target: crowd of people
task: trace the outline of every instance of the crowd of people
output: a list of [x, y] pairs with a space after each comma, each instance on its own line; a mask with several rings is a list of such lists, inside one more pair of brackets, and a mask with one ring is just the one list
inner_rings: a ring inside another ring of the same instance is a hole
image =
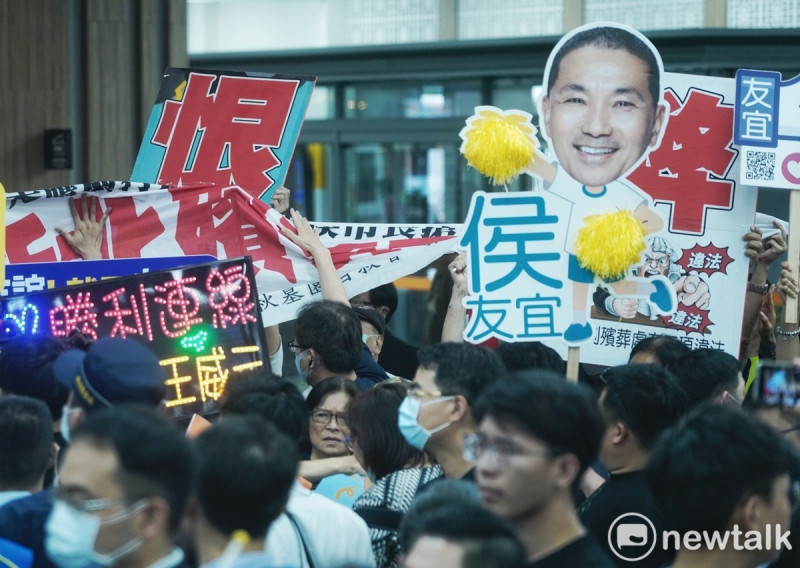
[[[449, 309], [442, 325], [442, 341], [415, 347], [389, 335], [386, 317], [396, 306], [391, 285], [348, 299], [328, 253], [304, 217], [291, 211], [298, 232], [290, 237], [311, 254], [320, 273], [324, 299], [300, 309], [291, 341], [279, 340], [292, 352], [297, 376], [282, 377], [282, 365], [261, 373], [254, 370], [230, 382], [209, 428], [194, 439], [164, 413], [164, 374], [153, 354], [133, 339], [103, 338], [90, 343], [21, 335], [5, 342], [0, 350], [0, 556], [17, 566], [147, 566], [454, 567], [491, 566], [582, 567], [799, 566], [800, 416], [792, 396], [767, 400], [756, 372], [768, 360], [790, 362], [797, 352], [796, 326], [776, 320], [770, 297], [749, 283], [748, 304], [758, 311], [743, 333], [741, 358], [713, 349], [691, 349], [675, 337], [654, 334], [634, 345], [628, 363], [567, 381], [564, 361], [554, 349], [537, 342], [474, 345], [462, 342], [463, 310]], [[764, 240], [754, 231], [745, 236], [752, 266], [768, 265], [786, 249], [783, 232]], [[462, 255], [450, 262], [452, 298], [462, 298], [468, 268]], [[784, 263], [777, 291], [784, 297], [797, 295], [797, 281], [789, 265]], [[684, 535], [729, 534], [743, 539], [693, 546]], [[676, 546], [661, 545], [671, 534]]]
[[[398, 296], [391, 283], [349, 298], [327, 249], [301, 213], [288, 211], [296, 230], [283, 229], [283, 235], [309, 254], [319, 272], [322, 298], [299, 309], [291, 338], [283, 338], [277, 325], [264, 330], [271, 368], [242, 373], [229, 383], [205, 430], [196, 435], [165, 413], [165, 371], [153, 354], [133, 339], [19, 336], [0, 344], [0, 564], [23, 567], [138, 567], [480, 568], [737, 567], [800, 567], [800, 413], [796, 380], [800, 328], [784, 310], [778, 319], [772, 296], [798, 297], [796, 267], [784, 262], [777, 286], [767, 284], [768, 267], [786, 250], [784, 228], [765, 239], [755, 226], [743, 236], [750, 264], [739, 357], [714, 349], [692, 349], [674, 336], [654, 333], [633, 346], [627, 362], [567, 380], [565, 360], [554, 349], [536, 341], [474, 346], [463, 341], [468, 267], [463, 254], [448, 258], [446, 296], [435, 299], [438, 313], [425, 345], [415, 346], [389, 331]], [[594, 300], [607, 314], [631, 319], [677, 300], [706, 308], [712, 300], [706, 284], [695, 274], [669, 274], [670, 246], [652, 238], [644, 273], [623, 278]], [[104, 217], [93, 223], [84, 197], [80, 209], [71, 202], [77, 228], [61, 234], [83, 258], [99, 258]], [[638, 92], [646, 123], [628, 157], [616, 156], [615, 178], [652, 146], [663, 117], [655, 95]], [[567, 128], [559, 106], [581, 98], [576, 80], [560, 85], [557, 70], [548, 91], [545, 121], [548, 132]], [[622, 47], [579, 44], [583, 54], [612, 50], [632, 69], [642, 65], [641, 57]], [[591, 333], [588, 306], [580, 305], [569, 331], [572, 341]], [[574, 289], [587, 301], [594, 275], [577, 269], [570, 273]], [[563, 168], [580, 166], [573, 144], [564, 144]], [[646, 199], [636, 209], [655, 233], [656, 225]], [[598, 199], [606, 194], [605, 180], [583, 185]], [[543, 162], [541, 176], [552, 182], [561, 166]], [[290, 194], [281, 187], [272, 206], [287, 210]], [[291, 353], [296, 373], [283, 377], [284, 349]], [[781, 369], [768, 377], [758, 374], [764, 368]]]

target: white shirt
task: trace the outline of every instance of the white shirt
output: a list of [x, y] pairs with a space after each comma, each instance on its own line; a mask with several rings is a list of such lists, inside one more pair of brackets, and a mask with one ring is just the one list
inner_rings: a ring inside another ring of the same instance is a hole
[[[310, 490], [306, 489], [296, 482], [291, 490], [287, 511], [293, 515], [300, 528], [316, 568], [337, 568], [343, 565], [349, 565], [367, 568], [376, 566], [368, 527], [362, 518], [350, 509]], [[282, 514], [272, 525], [269, 530], [265, 549], [278, 565], [290, 565], [305, 568], [309, 566], [300, 537], [286, 514]]]

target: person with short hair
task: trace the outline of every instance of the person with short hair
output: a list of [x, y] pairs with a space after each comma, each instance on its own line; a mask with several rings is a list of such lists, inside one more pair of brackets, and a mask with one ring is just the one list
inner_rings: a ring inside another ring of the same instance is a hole
[[56, 451], [52, 427], [52, 415], [43, 401], [25, 396], [7, 395], [0, 398], [0, 506], [43, 489], [45, 472], [55, 460]]
[[398, 295], [396, 286], [392, 281], [357, 295], [350, 298], [350, 304], [354, 307], [370, 307], [377, 310], [383, 315], [386, 326], [383, 335], [383, 343], [379, 360], [380, 366], [390, 374], [408, 379], [412, 378], [418, 365], [417, 354], [419, 347], [408, 343], [391, 332], [388, 326], [398, 306]]
[[[272, 523], [267, 538], [266, 549], [276, 563], [304, 568], [339, 568], [343, 566], [374, 566], [375, 562], [368, 530], [366, 523], [350, 509], [295, 482], [292, 488], [285, 511]], [[309, 418], [302, 395], [296, 386], [275, 376], [247, 375], [230, 384], [222, 400], [221, 409], [221, 421], [230, 416], [255, 414], [275, 425], [279, 430], [296, 442], [294, 449], [296, 458], [301, 455], [301, 446], [305, 439], [299, 432], [308, 427]]]
[[[269, 528], [285, 507], [294, 481], [298, 461], [290, 439], [269, 423], [254, 415], [242, 416], [227, 416], [197, 437], [198, 467], [198, 481], [197, 496], [199, 506], [192, 525], [200, 564], [205, 568], [221, 567], [280, 566], [265, 548]], [[232, 561], [227, 556], [239, 553]], [[238, 544], [239, 549], [232, 553]]]
[[502, 343], [494, 350], [501, 358], [508, 372], [512, 372], [520, 370], [549, 370], [559, 374], [565, 374], [565, 363], [562, 357], [552, 348], [538, 341], [521, 341], [523, 342]]
[[634, 364], [656, 364], [672, 369], [679, 359], [692, 349], [683, 342], [674, 336], [662, 335], [652, 335], [639, 340], [633, 347], [629, 355], [629, 363]]
[[382, 313], [374, 308], [363, 306], [353, 306], [352, 309], [360, 320], [362, 328], [362, 340], [369, 350], [374, 360], [378, 362], [383, 347], [386, 328], [385, 321]]
[[[690, 531], [728, 533], [726, 544], [709, 549], [701, 543], [699, 547], [680, 547], [671, 566], [677, 568], [712, 566], [754, 568], [775, 560], [786, 543], [791, 514], [797, 503], [797, 482], [792, 482], [792, 474], [798, 470], [797, 456], [786, 441], [764, 424], [731, 406], [707, 404], [697, 408], [662, 437], [653, 448], [645, 472], [645, 480], [665, 518], [666, 527], [679, 540]], [[744, 546], [745, 542], [753, 542], [756, 537], [763, 546]], [[739, 531], [739, 547], [735, 546], [735, 535], [729, 531]], [[765, 545], [769, 530], [771, 547]]]
[[305, 400], [308, 438], [304, 442], [308, 452], [300, 463], [300, 475], [312, 483], [314, 488], [327, 476], [339, 474], [364, 476], [366, 473], [355, 458], [348, 444], [351, 434], [348, 418], [348, 407], [360, 391], [353, 381], [340, 376], [334, 376], [322, 380], [313, 387]]
[[166, 568], [187, 566], [181, 549], [172, 544], [189, 497], [195, 487], [195, 456], [191, 445], [180, 429], [151, 408], [129, 406], [95, 411], [75, 430], [59, 472], [59, 487], [53, 508], [45, 525], [47, 554], [57, 566], [85, 566], [96, 564], [111, 566], [148, 566], [156, 564]]
[[446, 478], [474, 478], [474, 466], [463, 458], [463, 440], [465, 435], [474, 433], [475, 427], [471, 406], [483, 391], [500, 377], [505, 371], [502, 361], [496, 353], [485, 347], [462, 343], [442, 343], [421, 347], [418, 353], [419, 365], [412, 385], [398, 412], [398, 426], [406, 441], [417, 450], [430, 452], [443, 470]]
[[61, 448], [67, 445], [60, 433], [63, 413], [70, 390], [57, 381], [53, 375], [53, 364], [57, 357], [70, 347], [65, 341], [53, 337], [20, 335], [3, 342], [0, 352], [0, 393], [5, 394], [14, 394], [32, 397], [44, 401], [50, 412], [56, 441]]
[[[674, 376], [665, 368], [657, 365], [623, 365], [606, 369], [601, 376], [605, 386], [600, 396], [599, 403], [605, 426], [600, 449], [600, 459], [610, 473], [610, 478], [589, 496], [579, 507], [580, 519], [611, 558], [618, 559], [607, 535], [615, 520], [622, 514], [636, 513], [647, 517], [659, 532], [664, 526], [663, 519], [644, 480], [644, 470], [651, 449], [660, 435], [682, 417], [688, 409], [688, 400]], [[657, 549], [644, 558], [618, 565], [658, 568], [670, 558], [670, 551]]]
[[737, 358], [718, 349], [706, 348], [699, 348], [686, 352], [671, 368], [688, 398], [691, 406], [695, 406], [708, 402], [731, 404], [740, 407], [744, 399], [745, 384]]
[[614, 565], [581, 523], [572, 496], [583, 473], [596, 458], [602, 434], [602, 421], [594, 395], [586, 386], [569, 382], [563, 377], [549, 371], [518, 371], [499, 380], [486, 389], [475, 405], [475, 417], [479, 424], [477, 433], [465, 442], [465, 451], [476, 463], [477, 481], [485, 506], [512, 524], [524, 544], [529, 566], [539, 568], [572, 566], [609, 568]]
[[525, 550], [513, 527], [504, 520], [479, 504], [456, 502], [442, 505], [435, 510], [427, 512], [414, 518], [415, 524], [407, 553], [401, 563], [402, 568], [526, 568]]

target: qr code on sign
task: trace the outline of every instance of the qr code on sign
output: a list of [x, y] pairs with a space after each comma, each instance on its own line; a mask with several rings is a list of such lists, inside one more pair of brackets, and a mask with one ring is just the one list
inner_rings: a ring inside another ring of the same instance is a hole
[[776, 156], [775, 152], [753, 151], [746, 151], [746, 180], [753, 180], [771, 181], [775, 179], [774, 175]]

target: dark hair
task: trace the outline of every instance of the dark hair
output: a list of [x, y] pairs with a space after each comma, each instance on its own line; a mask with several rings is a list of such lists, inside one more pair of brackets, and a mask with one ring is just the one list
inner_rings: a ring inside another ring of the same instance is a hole
[[571, 36], [566, 42], [561, 45], [558, 51], [553, 57], [549, 71], [547, 86], [548, 97], [558, 78], [562, 59], [571, 52], [581, 48], [589, 46], [614, 50], [621, 49], [642, 60], [648, 66], [648, 90], [655, 106], [661, 98], [660, 79], [660, 68], [658, 57], [651, 48], [638, 37], [625, 29], [613, 26], [592, 26]]
[[604, 429], [603, 422], [595, 396], [587, 386], [569, 382], [562, 376], [550, 371], [538, 370], [526, 370], [513, 373], [499, 380], [486, 390], [475, 405], [474, 414], [477, 422], [488, 416], [500, 424], [514, 425], [547, 445], [552, 455], [571, 454], [577, 457], [581, 466], [573, 483], [577, 485], [582, 474], [597, 457]]
[[286, 504], [297, 470], [297, 457], [290, 439], [271, 424], [254, 415], [226, 417], [198, 437], [197, 442], [199, 465], [198, 500], [205, 516], [213, 527], [226, 536], [239, 529], [246, 530], [253, 538], [265, 538], [271, 524], [280, 514]]
[[463, 343], [440, 343], [420, 347], [417, 355], [419, 366], [424, 369], [434, 371], [435, 375], [434, 381], [443, 394], [448, 395], [461, 394], [471, 406], [486, 387], [496, 381], [505, 371], [504, 365], [497, 353], [485, 347]]
[[3, 343], [0, 353], [0, 388], [6, 393], [28, 396], [44, 401], [51, 413], [51, 422], [60, 419], [70, 391], [67, 387], [56, 381], [53, 371], [53, 363], [58, 356], [70, 347], [66, 342], [52, 337], [20, 335], [14, 337]]
[[425, 464], [425, 454], [410, 446], [397, 427], [398, 410], [407, 392], [407, 388], [399, 383], [381, 383], [372, 388], [361, 392], [353, 399], [348, 408], [348, 421], [351, 438], [357, 439], [364, 461], [363, 466], [374, 473], [377, 478], [381, 478], [389, 474], [409, 466], [419, 467]]
[[0, 490], [26, 490], [40, 483], [48, 466], [53, 440], [53, 432], [52, 417], [43, 401], [29, 397], [13, 395], [0, 396], [0, 463]]
[[674, 371], [675, 365], [682, 356], [691, 351], [690, 347], [676, 337], [665, 335], [652, 335], [642, 339], [635, 344], [630, 352], [629, 363], [634, 356], [641, 354], [651, 354], [657, 359], [658, 363]]
[[769, 427], [755, 418], [729, 406], [706, 404], [695, 409], [662, 437], [652, 450], [645, 472], [645, 478], [665, 519], [668, 528], [683, 533], [691, 530], [702, 531], [726, 530], [732, 513], [742, 499], [755, 494], [771, 500], [773, 482], [778, 477], [796, 470], [797, 458], [789, 444]]
[[72, 444], [85, 441], [98, 448], [109, 448], [116, 453], [120, 466], [120, 477], [129, 505], [142, 498], [156, 495], [164, 499], [170, 507], [169, 529], [173, 531], [178, 528], [188, 497], [194, 489], [195, 477], [195, 456], [192, 447], [182, 431], [153, 408], [136, 405], [123, 405], [100, 410], [92, 414], [72, 433]]
[[321, 356], [325, 366], [331, 372], [344, 374], [352, 372], [358, 365], [362, 351], [361, 328], [360, 321], [350, 307], [340, 302], [322, 300], [304, 305], [297, 314], [294, 331], [297, 343], [304, 349], [312, 348]]
[[276, 375], [266, 376], [255, 374], [247, 375], [239, 374], [236, 379], [227, 383], [226, 390], [221, 400], [220, 411], [223, 415], [256, 415], [273, 424], [280, 431], [292, 439], [299, 453], [308, 437], [308, 417], [302, 393], [294, 384]]
[[323, 380], [316, 384], [309, 392], [305, 401], [305, 405], [307, 413], [313, 412], [323, 401], [328, 395], [340, 392], [344, 392], [352, 401], [360, 391], [355, 382], [344, 377], [338, 376], [334, 376]]
[[393, 282], [390, 282], [374, 288], [369, 291], [370, 304], [375, 308], [383, 306], [388, 307], [388, 312], [385, 318], [386, 324], [390, 321], [398, 306], [398, 296], [396, 288]]
[[301, 446], [303, 453], [307, 454], [312, 451], [310, 440], [308, 433], [309, 427], [309, 416], [324, 400], [329, 395], [341, 392], [347, 394], [351, 404], [360, 391], [355, 382], [344, 377], [338, 376], [334, 376], [323, 380], [316, 384], [309, 392], [305, 400], [305, 412], [306, 434]]
[[420, 522], [429, 515], [442, 507], [452, 504], [464, 504], [481, 506], [482, 502], [480, 493], [475, 483], [461, 479], [454, 479], [440, 478], [435, 481], [426, 485], [422, 491], [418, 492], [402, 520], [397, 536], [401, 551], [407, 553], [413, 543], [420, 535]]
[[413, 506], [404, 517], [401, 527], [402, 542], [406, 543], [406, 553], [410, 552], [419, 539], [426, 536], [440, 538], [456, 544], [463, 549], [462, 564], [466, 568], [509, 568], [526, 566], [526, 556], [524, 547], [512, 526], [506, 521], [484, 507], [479, 503], [464, 501], [460, 502], [441, 503], [434, 509], [425, 509], [421, 512], [416, 512]]
[[353, 306], [352, 309], [361, 322], [365, 322], [368, 323], [374, 327], [378, 334], [383, 335], [385, 332], [385, 320], [383, 315], [375, 308], [363, 306]]
[[665, 367], [649, 364], [630, 364], [608, 368], [600, 375], [605, 385], [605, 395], [601, 400], [601, 406], [606, 416], [607, 421], [621, 421], [632, 432], [643, 449], [650, 450], [660, 435], [688, 411], [688, 399], [674, 376]]
[[527, 369], [550, 370], [559, 374], [565, 374], [565, 364], [563, 358], [552, 348], [538, 341], [526, 341], [513, 343], [503, 343], [498, 346], [495, 351], [501, 358], [508, 372]]
[[690, 405], [694, 406], [710, 400], [725, 391], [735, 392], [739, 384], [739, 378], [740, 368], [738, 360], [734, 356], [719, 350], [710, 348], [700, 348], [688, 352], [678, 360], [673, 369], [678, 380], [688, 397]]

